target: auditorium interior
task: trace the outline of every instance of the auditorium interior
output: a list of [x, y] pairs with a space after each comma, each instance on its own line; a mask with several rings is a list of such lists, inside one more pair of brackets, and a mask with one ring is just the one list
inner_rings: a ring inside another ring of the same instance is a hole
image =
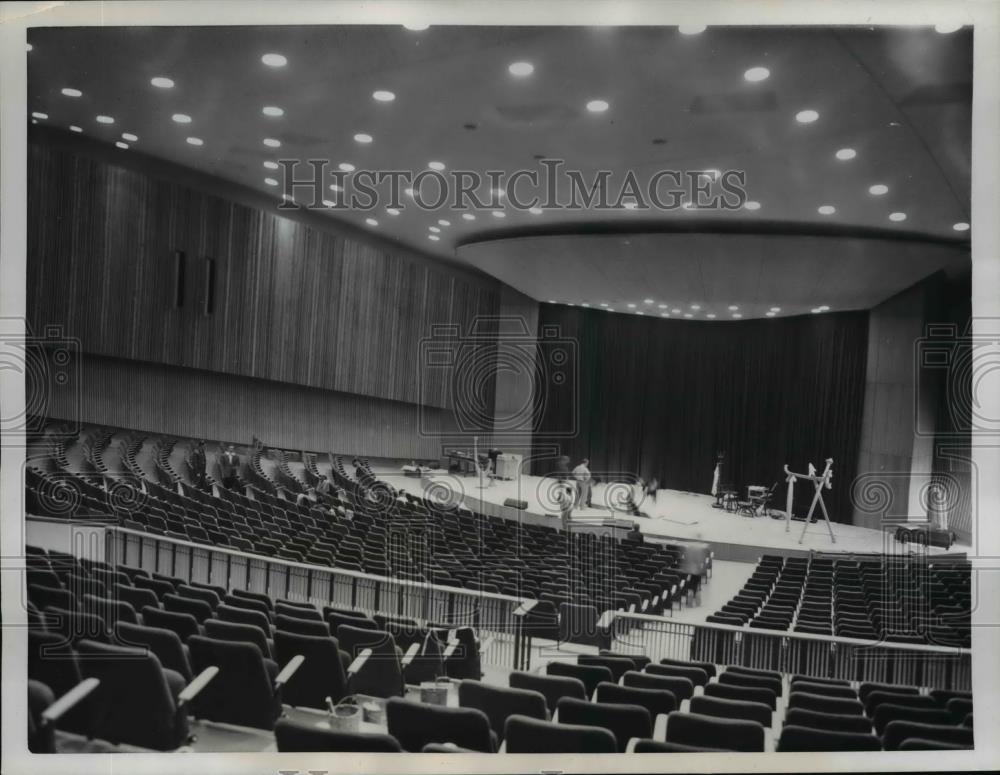
[[[387, 25], [30, 28], [27, 38], [27, 315], [31, 338], [23, 493], [29, 749], [37, 753], [219, 752], [544, 753], [853, 752], [974, 748], [971, 614], [977, 592], [969, 557], [976, 544], [976, 470], [970, 458], [972, 27], [490, 27]], [[508, 188], [480, 207], [423, 207], [412, 201], [335, 207], [360, 170], [545, 170], [552, 159], [613, 186], [663, 170], [691, 170], [707, 191], [736, 170], [744, 187], [735, 207], [706, 206], [694, 195], [668, 210], [613, 195], [611, 205], [517, 207]], [[286, 160], [300, 160], [289, 194]]]

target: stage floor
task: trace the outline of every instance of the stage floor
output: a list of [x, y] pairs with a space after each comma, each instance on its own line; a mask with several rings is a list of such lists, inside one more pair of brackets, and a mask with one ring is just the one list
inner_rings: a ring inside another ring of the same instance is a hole
[[[625, 512], [610, 508], [607, 504], [621, 504], [624, 485], [611, 484], [595, 486], [591, 499], [595, 508], [574, 509], [572, 519], [612, 518], [636, 522], [641, 531], [651, 539], [701, 540], [712, 544], [718, 559], [752, 562], [761, 552], [773, 550], [788, 555], [818, 551], [835, 551], [867, 553], [899, 553], [906, 549], [894, 540], [893, 533], [835, 522], [831, 523], [836, 542], [832, 542], [824, 520], [810, 524], [800, 545], [804, 521], [792, 521], [787, 532], [785, 520], [768, 517], [746, 517], [714, 508], [715, 499], [708, 495], [660, 489], [655, 500], [646, 497], [638, 506], [648, 517], [634, 517]], [[519, 512], [503, 505], [506, 499], [525, 501], [529, 505], [520, 515], [527, 515], [530, 522], [560, 526], [554, 494], [556, 479], [523, 475], [516, 481], [490, 480], [481, 488], [478, 478], [436, 471], [421, 478], [405, 476], [397, 469], [391, 472], [375, 470], [376, 474], [407, 492], [452, 502], [462, 502], [470, 509], [497, 516], [517, 518]], [[969, 547], [955, 543], [949, 552], [968, 551]], [[945, 549], [930, 547], [925, 551], [931, 554], [945, 553]]]

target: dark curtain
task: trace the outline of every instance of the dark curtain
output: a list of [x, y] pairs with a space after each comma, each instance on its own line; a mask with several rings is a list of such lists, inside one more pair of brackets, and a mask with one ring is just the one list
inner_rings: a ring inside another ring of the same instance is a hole
[[[864, 398], [868, 317], [866, 312], [830, 314], [734, 322], [690, 322], [542, 304], [539, 323], [541, 375], [533, 473], [540, 475], [551, 470], [550, 452], [554, 444], [575, 463], [589, 457], [593, 473], [606, 481], [630, 475], [658, 478], [661, 487], [699, 493], [709, 493], [717, 450], [726, 452], [723, 481], [731, 483], [745, 496], [747, 484], [777, 485], [774, 502], [783, 508], [786, 491], [782, 466], [804, 473], [810, 461], [821, 471], [828, 456], [834, 459], [833, 490], [823, 494], [833, 520], [850, 521], [850, 486], [855, 474]], [[804, 513], [813, 495], [813, 484], [800, 480], [796, 487], [796, 514]], [[545, 368], [554, 347], [574, 355], [570, 368]]]

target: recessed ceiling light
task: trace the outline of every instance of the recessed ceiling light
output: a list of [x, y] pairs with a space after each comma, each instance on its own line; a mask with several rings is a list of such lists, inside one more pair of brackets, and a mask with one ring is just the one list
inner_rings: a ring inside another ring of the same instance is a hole
[[694, 209], [694, 205], [691, 201], [686, 201], [682, 203], [682, 209], [689, 210]]
[[553, 304], [557, 303], [556, 302], [555, 300], [549, 300], [548, 303]]
[[369, 217], [370, 218], [366, 218], [366, 224], [373, 227], [378, 226], [378, 222], [376, 219]]
[[273, 138], [266, 138], [261, 141], [266, 146], [274, 148], [281, 147], [281, 141], [277, 139]]
[[668, 318], [670, 317], [670, 313], [668, 312], [661, 312], [661, 317]]
[[189, 115], [177, 113], [172, 115], [172, 120], [177, 123], [186, 124], [191, 123], [192, 119]]
[[427, 29], [430, 25], [426, 23], [422, 22], [410, 22], [402, 24], [405, 29], [413, 31], [423, 31]]
[[730, 305], [728, 308], [729, 311], [735, 311], [739, 310], [739, 306], [737, 305]]
[[688, 35], [694, 35], [699, 34], [705, 31], [707, 27], [703, 24], [689, 23], [687, 24], [682, 24], [678, 26], [678, 30], [681, 34]]
[[716, 314], [714, 313], [708, 313], [707, 312], [706, 317], [710, 319], [714, 319], [716, 318]]
[[585, 105], [588, 111], [597, 113], [606, 111], [609, 107], [609, 103], [604, 100], [591, 100]]
[[676, 315], [677, 314], [681, 314], [681, 310], [678, 308], [673, 308], [675, 309], [671, 309], [671, 312]]
[[83, 131], [81, 127], [74, 125], [70, 125], [69, 129], [74, 132], [81, 133]]
[[342, 187], [337, 184], [330, 184], [329, 189], [335, 192], [339, 192], [343, 191]]
[[104, 124], [114, 124], [114, 118], [109, 116], [103, 115], [98, 115], [96, 118], [96, 122]]
[[894, 212], [889, 215], [889, 220], [896, 222], [900, 222], [906, 220], [907, 216], [905, 212]]
[[472, 221], [476, 219], [475, 215], [471, 213], [462, 213], [462, 218], [468, 221]]
[[32, 112], [31, 116], [34, 118], [43, 120], [48, 119], [48, 114], [40, 112]]
[[435, 226], [430, 226], [429, 229], [432, 233], [440, 233], [441, 229], [439, 227]]
[[796, 114], [795, 119], [800, 123], [811, 123], [815, 121], [820, 117], [817, 111], [811, 109], [807, 109]]
[[364, 133], [358, 133], [354, 135], [354, 140], [359, 143], [364, 144], [368, 144], [373, 142], [373, 138], [370, 134]]
[[632, 309], [636, 308], [637, 305], [634, 303], [628, 303], [627, 306], [630, 309]]
[[440, 226], [447, 227], [451, 225], [450, 221], [444, 219], [440, 219], [439, 218], [438, 223]]
[[697, 304], [691, 304], [689, 308], [695, 311], [699, 311], [701, 308], [701, 306]]
[[538, 207], [531, 207], [528, 212], [534, 215], [540, 215], [544, 212], [542, 208]]
[[633, 201], [629, 201], [622, 204], [624, 209], [631, 210], [635, 210], [638, 206], [637, 202]]
[[818, 213], [825, 215], [830, 215], [835, 213], [836, 211], [835, 207], [831, 205], [823, 205], [818, 208]]
[[605, 308], [609, 307], [609, 304], [606, 302], [602, 302], [601, 301], [600, 306]]
[[116, 141], [115, 146], [121, 149], [128, 149], [129, 147], [130, 146], [126, 143], [121, 141]]
[[694, 318], [693, 317], [692, 313], [684, 313], [683, 317], [688, 319], [692, 318]]
[[441, 171], [445, 169], [445, 164], [439, 161], [430, 161], [427, 166], [431, 169], [437, 171]]
[[269, 160], [263, 162], [263, 166], [268, 169], [275, 170], [279, 168], [278, 163]]
[[645, 304], [653, 304], [654, 302], [654, 300], [650, 298], [643, 299]]
[[580, 306], [583, 307], [590, 307], [590, 304], [586, 302], [581, 302]]
[[516, 62], [509, 65], [508, 69], [511, 74], [520, 77], [531, 75], [534, 70], [534, 66], [528, 62]]
[[201, 146], [205, 143], [203, 140], [197, 137], [189, 137], [185, 139], [187, 143], [196, 146]]
[[284, 115], [284, 111], [282, 108], [275, 106], [265, 106], [261, 109], [263, 114], [271, 117], [280, 117]]
[[429, 236], [428, 234], [428, 239], [434, 241], [439, 241], [440, 237], [436, 235], [432, 234], [430, 234]]
[[874, 184], [869, 189], [869, 193], [873, 195], [883, 195], [887, 193], [889, 189], [887, 185], [883, 184]]
[[745, 80], [752, 82], [759, 82], [768, 78], [770, 74], [769, 68], [761, 67], [754, 67], [747, 70], [744, 75]]
[[773, 317], [777, 314], [776, 313], [772, 311], [769, 311], [765, 313], [766, 318], [767, 317]]
[[173, 80], [167, 77], [159, 76], [152, 78], [150, 82], [154, 87], [161, 88], [173, 88], [175, 84]]
[[941, 34], [949, 34], [957, 31], [964, 26], [960, 23], [949, 22], [947, 23], [940, 23], [935, 25], [934, 30]]
[[956, 231], [966, 231], [970, 229], [970, 225], [965, 222], [959, 222], [954, 224], [952, 228]]
[[773, 313], [777, 313], [781, 311], [781, 307], [772, 307], [768, 310]]
[[500, 218], [501, 219], [506, 217], [505, 213], [501, 211], [492, 211], [492, 216], [496, 218]]
[[137, 142], [138, 138], [135, 134], [129, 133], [122, 133], [122, 139], [131, 142]]
[[398, 216], [400, 214], [400, 210], [399, 209], [390, 207], [391, 208], [386, 208], [386, 212], [390, 215], [394, 216]]
[[761, 207], [761, 203], [753, 200], [748, 200], [744, 205], [745, 209], [753, 211], [759, 210]]
[[264, 179], [264, 181], [267, 185], [273, 186], [277, 186], [278, 185], [278, 181], [277, 180], [273, 178], [268, 177]]
[[830, 307], [827, 305], [822, 305], [818, 307], [818, 308], [820, 312], [824, 312], [829, 311]]
[[287, 63], [287, 58], [281, 54], [273, 53], [269, 53], [261, 56], [261, 61], [266, 65], [272, 67], [284, 67]]
[[404, 190], [404, 193], [409, 196], [413, 197], [415, 193], [414, 189], [409, 187]]
[[335, 202], [331, 201], [332, 200], [323, 199], [322, 202], [323, 205], [328, 208], [332, 208], [336, 206]]
[[662, 303], [661, 303], [657, 305], [659, 309], [667, 309], [667, 305]]
[[353, 164], [344, 162], [339, 164], [338, 167], [341, 171], [349, 173], [355, 171], [355, 167]]
[[395, 95], [393, 92], [385, 90], [375, 90], [372, 95], [373, 99], [380, 102], [390, 102], [395, 99]]
[[743, 317], [742, 314], [737, 312], [732, 314], [732, 318], [736, 319], [740, 319]]
[[835, 155], [838, 160], [850, 160], [856, 157], [857, 153], [853, 148], [843, 148], [837, 151]]
[[78, 97], [82, 96], [82, 91], [74, 88], [66, 87], [61, 90], [61, 92], [64, 96], [73, 97]]
[[646, 314], [642, 311], [637, 311], [636, 314], [642, 316], [643, 316]]

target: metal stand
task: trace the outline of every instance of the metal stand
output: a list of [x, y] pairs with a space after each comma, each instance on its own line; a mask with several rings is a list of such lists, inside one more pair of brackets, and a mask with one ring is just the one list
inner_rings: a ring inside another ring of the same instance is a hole
[[793, 510], [793, 500], [794, 484], [799, 477], [813, 482], [815, 491], [798, 543], [802, 544], [806, 533], [811, 522], [817, 505], [819, 505], [828, 529], [832, 543], [837, 543], [822, 495], [822, 489], [832, 489], [832, 470], [833, 458], [828, 458], [822, 475], [817, 476], [815, 467], [810, 463], [808, 467], [809, 474], [803, 474], [791, 472], [786, 464], [783, 468], [787, 478], [788, 487], [786, 505], [786, 525], [785, 532], [789, 531]]

